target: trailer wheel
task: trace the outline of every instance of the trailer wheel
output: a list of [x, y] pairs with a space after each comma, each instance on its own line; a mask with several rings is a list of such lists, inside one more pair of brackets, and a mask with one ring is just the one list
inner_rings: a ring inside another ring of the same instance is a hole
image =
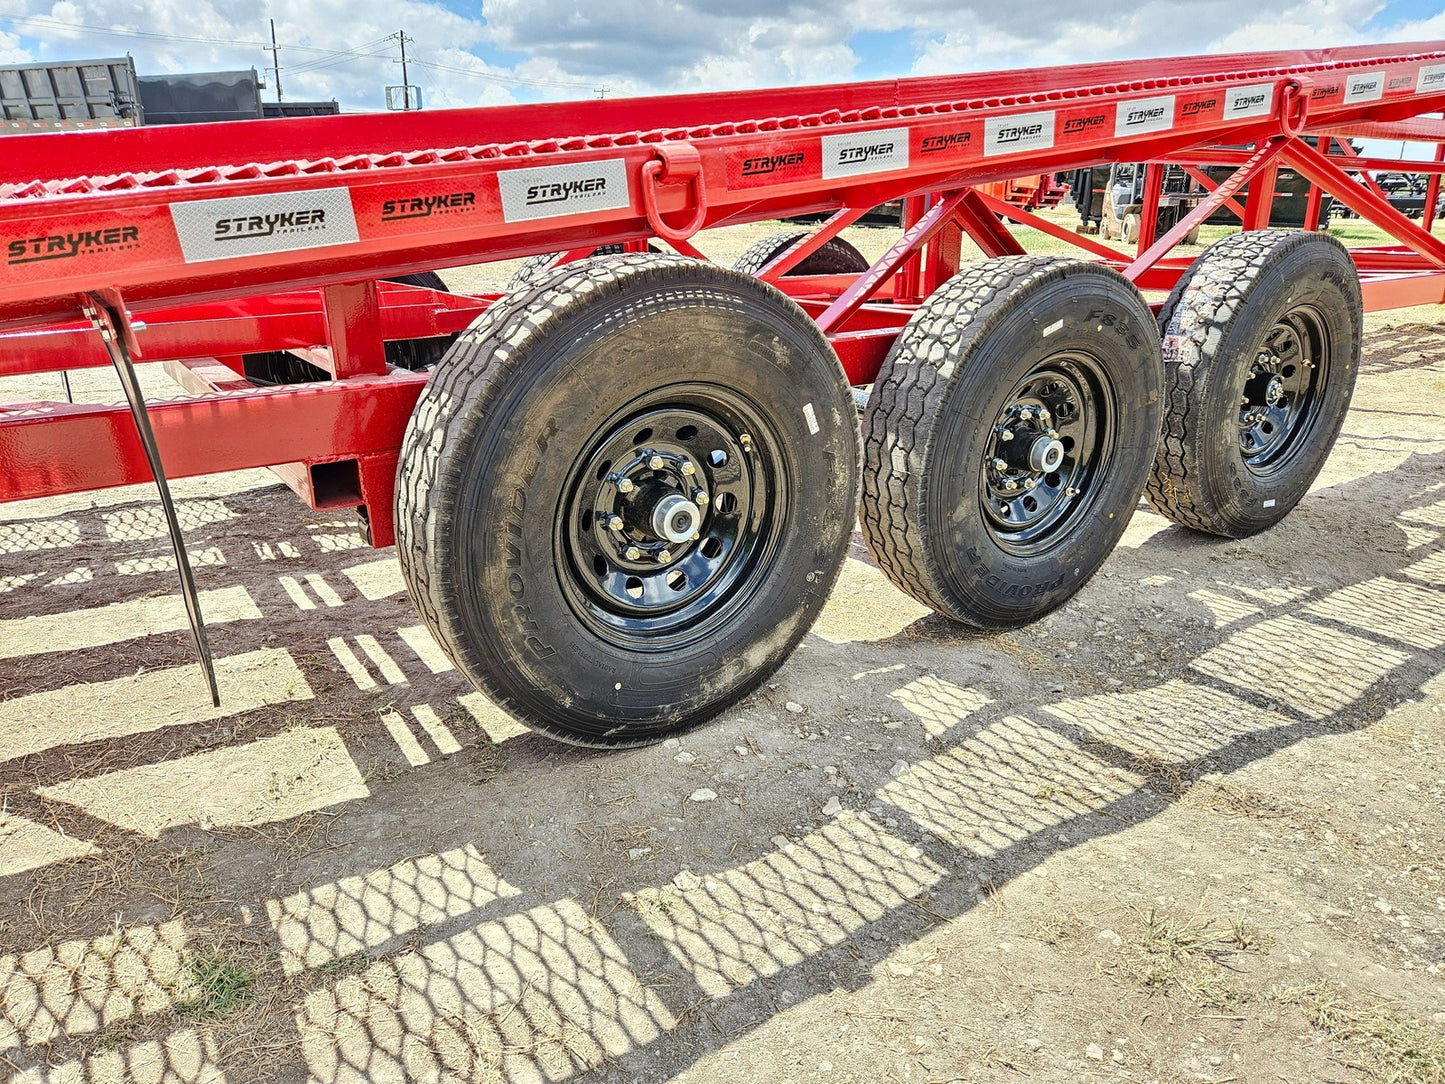
[[779, 667], [814, 622], [841, 567], [856, 510], [859, 450], [850, 386], [833, 351], [813, 322], [777, 289], [716, 265], [669, 255], [630, 255], [588, 260], [555, 269], [489, 308], [460, 339], [424, 389], [405, 435], [397, 482], [397, 548], [410, 593], [431, 632], [462, 673], [520, 720], [564, 741], [593, 746], [638, 746], [701, 722], [743, 697]]
[[1119, 274], [1100, 265], [1039, 256], [995, 258], [961, 272], [932, 295], [910, 319], [884, 361], [865, 412], [863, 534], [877, 565], [900, 589], [942, 614], [979, 627], [1000, 628], [1025, 623], [1055, 608], [1081, 588], [1111, 552], [1136, 507], [1157, 440], [1162, 376], [1153, 316], [1138, 291]]
[[[869, 270], [869, 262], [852, 244], [840, 237], [834, 237], [787, 272], [784, 277], [814, 275], [856, 274]], [[756, 242], [743, 252], [733, 265], [734, 270], [753, 276], [779, 255], [798, 244], [812, 232], [808, 230], [795, 230], [776, 234]]]
[[[245, 376], [254, 384], [261, 386], [327, 381], [332, 377], [327, 371], [287, 351], [250, 352], [242, 355]], [[388, 364], [412, 371], [424, 371], [436, 364], [456, 339], [455, 334], [428, 338], [390, 341], [384, 344], [385, 358]], [[449, 288], [435, 271], [425, 271], [391, 277], [383, 281], [447, 292]]]
[[[507, 282], [506, 292], [514, 292], [527, 286], [552, 267], [553, 262], [563, 253], [549, 252], [534, 255], [526, 258], [517, 268]], [[625, 252], [625, 246], [619, 242], [597, 246], [592, 253], [591, 257], [621, 254]], [[648, 253], [657, 253], [662, 251], [649, 242]]]
[[1164, 516], [1196, 530], [1228, 537], [1244, 537], [1276, 524], [1299, 502], [1319, 473], [1344, 421], [1358, 372], [1363, 310], [1358, 274], [1344, 245], [1329, 235], [1278, 229], [1239, 233], [1220, 240], [1194, 261], [1166, 300], [1159, 316], [1166, 372], [1166, 405], [1163, 433], [1146, 492], [1150, 503]]

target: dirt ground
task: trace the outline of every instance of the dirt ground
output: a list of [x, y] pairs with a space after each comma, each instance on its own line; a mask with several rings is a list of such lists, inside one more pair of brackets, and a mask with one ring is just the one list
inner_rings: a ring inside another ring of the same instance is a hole
[[[1445, 1081], [1445, 499], [1445, 358], [1435, 309], [1372, 316], [1355, 406], [1317, 488], [1280, 527], [1240, 543], [1197, 536], [1141, 508], [1103, 573], [1064, 608], [1023, 631], [983, 636], [931, 615], [886, 583], [856, 540], [830, 605], [800, 651], [763, 690], [714, 723], [653, 748], [605, 755], [561, 746], [518, 727], [461, 682], [408, 607], [393, 552], [362, 549], [352, 518], [311, 513], [265, 471], [176, 484], [220, 674], [224, 706], [211, 709], [187, 636], [165, 532], [152, 494], [140, 487], [0, 508], [0, 1065], [15, 1084], [432, 1081], [714, 1082]], [[710, 237], [706, 249], [728, 256], [769, 227]], [[448, 274], [457, 289], [501, 282], [507, 267]], [[34, 382], [0, 382], [0, 397], [57, 394]], [[76, 380], [83, 395], [114, 397], [107, 373]], [[888, 231], [855, 231], [865, 252], [886, 247]]]

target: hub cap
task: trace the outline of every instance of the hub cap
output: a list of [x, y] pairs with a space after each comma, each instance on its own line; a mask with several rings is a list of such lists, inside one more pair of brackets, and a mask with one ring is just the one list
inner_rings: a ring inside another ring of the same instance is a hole
[[1110, 460], [1116, 422], [1113, 388], [1102, 365], [1090, 356], [1070, 352], [1045, 360], [1019, 381], [1009, 393], [986, 442], [981, 470], [980, 502], [986, 526], [1001, 549], [1019, 555], [1035, 555], [1057, 545], [1086, 519]]
[[1328, 341], [1324, 322], [1313, 308], [1304, 306], [1286, 313], [1270, 328], [1259, 347], [1241, 390], [1238, 422], [1240, 455], [1251, 472], [1267, 476], [1292, 460], [1307, 443], [1328, 372]]
[[611, 642], [642, 650], [669, 650], [704, 638], [748, 601], [774, 561], [789, 505], [777, 438], [759, 410], [741, 395], [711, 385], [689, 384], [660, 389], [635, 401], [598, 432], [573, 466], [554, 537], [563, 589], [574, 611], [594, 633]]

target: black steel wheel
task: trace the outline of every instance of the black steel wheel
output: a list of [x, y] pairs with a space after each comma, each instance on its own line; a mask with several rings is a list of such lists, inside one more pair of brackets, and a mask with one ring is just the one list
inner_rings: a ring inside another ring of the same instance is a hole
[[1133, 512], [1157, 441], [1161, 376], [1154, 318], [1136, 288], [1111, 269], [1055, 257], [1006, 257], [968, 268], [945, 284], [914, 314], [891, 350], [876, 380], [865, 414], [863, 534], [876, 563], [895, 584], [924, 604], [957, 620], [983, 627], [1010, 627], [1039, 617], [1075, 594], [1109, 555]]
[[1166, 411], [1163, 434], [1147, 490], [1150, 502], [1162, 514], [1187, 527], [1228, 537], [1242, 537], [1276, 524], [1301, 500], [1325, 463], [1348, 409], [1358, 369], [1363, 310], [1357, 272], [1343, 244], [1328, 235], [1277, 229], [1236, 234], [1214, 244], [1193, 263], [1172, 292], [1160, 313], [1166, 374]]
[[858, 446], [850, 389], [833, 350], [805, 314], [773, 287], [714, 265], [662, 255], [605, 257], [558, 268], [494, 305], [464, 335], [425, 388], [406, 433], [397, 487], [398, 551], [412, 597], [434, 636], [464, 675], [520, 720], [563, 740], [595, 746], [642, 745], [704, 720], [746, 695], [783, 663], [819, 613], [843, 560], [856, 507]]

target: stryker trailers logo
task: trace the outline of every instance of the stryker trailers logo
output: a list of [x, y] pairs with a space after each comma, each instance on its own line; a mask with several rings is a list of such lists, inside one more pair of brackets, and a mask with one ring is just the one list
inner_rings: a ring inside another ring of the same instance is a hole
[[340, 186], [313, 190], [177, 202], [169, 208], [186, 262], [198, 262], [321, 247], [357, 242], [359, 238], [349, 190]]
[[1123, 103], [1117, 108], [1115, 137], [1122, 137], [1135, 134], [1164, 131], [1173, 127], [1176, 96], [1169, 95]]
[[1186, 118], [1193, 118], [1209, 112], [1215, 109], [1218, 103], [1218, 98], [1209, 98], [1185, 102], [1181, 109], [1181, 117]]
[[83, 255], [126, 249], [138, 244], [138, 226], [119, 226], [103, 229], [57, 234], [10, 241], [7, 248], [7, 263], [16, 265], [74, 258]]
[[1225, 94], [1224, 118], [1228, 120], [1241, 119], [1268, 115], [1271, 111], [1273, 88], [1270, 83], [1250, 86], [1230, 88]]
[[435, 214], [445, 214], [468, 210], [475, 207], [475, 193], [470, 191], [460, 191], [441, 195], [391, 199], [382, 202], [381, 220], [385, 222], [429, 217]]
[[1429, 92], [1436, 92], [1445, 90], [1445, 65], [1428, 65], [1421, 68], [1419, 72], [1415, 88], [1418, 93]]
[[1078, 135], [1092, 131], [1103, 126], [1106, 118], [1106, 114], [1096, 114], [1091, 116], [1070, 118], [1065, 120], [1063, 130], [1066, 135]]
[[505, 222], [510, 222], [626, 208], [630, 203], [626, 163], [621, 158], [587, 163], [536, 167], [503, 171], [497, 176]]
[[778, 155], [763, 155], [750, 157], [743, 159], [741, 172], [744, 177], [764, 176], [774, 174], [779, 171], [791, 172], [802, 166], [805, 161], [805, 152], [792, 152]]
[[1387, 92], [1397, 91], [1411, 87], [1414, 81], [1409, 75], [1391, 77], [1388, 82], [1386, 89]]
[[1340, 97], [1342, 89], [1338, 83], [1325, 86], [1318, 86], [1311, 90], [1310, 99], [1311, 103], [1328, 103]]
[[217, 220], [214, 225], [213, 241], [232, 241], [272, 237], [277, 234], [311, 230], [325, 228], [325, 208], [314, 207], [305, 210], [270, 213]]
[[526, 205], [535, 206], [552, 203], [561, 203], [590, 196], [606, 194], [607, 179], [601, 175], [584, 179], [563, 181], [529, 186], [526, 192]]
[[1053, 147], [1055, 137], [1055, 113], [1050, 111], [1010, 116], [985, 118], [984, 156], [992, 156]]
[[905, 127], [852, 134], [828, 135], [822, 137], [823, 179], [831, 179], [907, 168], [909, 161], [909, 129]]
[[949, 132], [926, 136], [921, 141], [920, 150], [921, 154], [931, 154], [955, 150], [963, 150], [971, 147], [972, 137], [972, 131], [967, 130]]
[[1351, 75], [1347, 81], [1344, 101], [1348, 104], [1377, 100], [1381, 98], [1384, 92], [1385, 74], [1382, 72]]

